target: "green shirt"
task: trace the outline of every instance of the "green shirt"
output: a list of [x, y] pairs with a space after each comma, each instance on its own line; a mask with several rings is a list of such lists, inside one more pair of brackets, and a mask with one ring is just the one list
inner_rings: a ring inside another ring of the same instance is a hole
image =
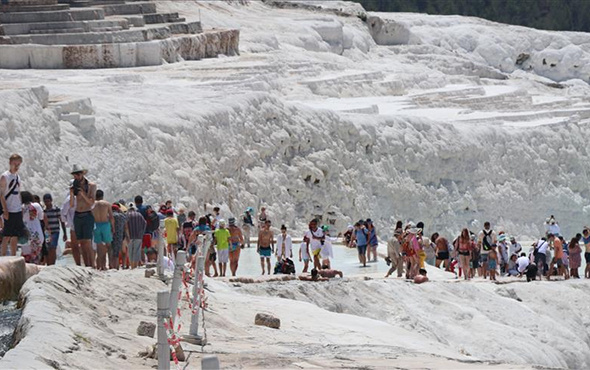
[[217, 248], [218, 250], [222, 250], [229, 249], [229, 243], [230, 233], [228, 229], [224, 229], [220, 228], [216, 230], [215, 230], [214, 234], [216, 242]]

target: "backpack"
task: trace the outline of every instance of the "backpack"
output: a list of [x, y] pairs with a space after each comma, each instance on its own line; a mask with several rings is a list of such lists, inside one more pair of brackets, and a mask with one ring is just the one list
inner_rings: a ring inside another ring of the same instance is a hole
[[491, 249], [493, 242], [491, 235], [492, 235], [493, 231], [494, 230], [490, 230], [487, 234], [485, 230], [482, 230], [483, 234], [482, 246], [484, 251], [488, 251]]
[[[8, 192], [5, 196], [5, 201], [12, 195], [17, 186], [19, 186], [19, 177], [17, 174], [16, 180], [10, 188]], [[3, 213], [3, 208], [1, 202], [0, 204], [0, 215], [4, 214]]]

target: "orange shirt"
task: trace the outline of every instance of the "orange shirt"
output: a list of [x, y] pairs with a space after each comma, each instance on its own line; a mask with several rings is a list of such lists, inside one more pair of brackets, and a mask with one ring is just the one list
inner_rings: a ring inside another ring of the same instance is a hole
[[563, 257], [563, 246], [561, 241], [557, 238], [555, 238], [553, 242], [554, 249], [555, 253], [555, 258], [558, 259], [562, 259]]

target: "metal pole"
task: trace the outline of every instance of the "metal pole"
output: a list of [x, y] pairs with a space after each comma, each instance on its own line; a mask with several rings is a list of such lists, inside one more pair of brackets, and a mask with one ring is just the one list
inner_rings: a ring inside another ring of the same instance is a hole
[[178, 302], [178, 295], [182, 279], [184, 269], [186, 261], [186, 251], [178, 251], [177, 254], [176, 263], [172, 282], [171, 286], [170, 297], [170, 304], [169, 304], [172, 321], [174, 325], [177, 312]]
[[162, 290], [157, 293], [157, 344], [158, 366], [159, 370], [170, 370], [170, 346], [168, 342], [166, 329], [164, 326], [164, 320], [166, 320], [170, 317], [169, 306], [169, 292], [166, 290]]
[[157, 270], [158, 276], [161, 280], [165, 280], [164, 269], [164, 249], [165, 249], [163, 240], [162, 235], [160, 232], [157, 235], [158, 257]]
[[198, 247], [196, 269], [194, 278], [193, 293], [193, 305], [195, 313], [191, 316], [191, 323], [189, 331], [189, 335], [183, 337], [184, 340], [191, 343], [204, 346], [203, 337], [198, 334], [198, 324], [201, 302], [201, 297], [200, 292], [203, 287], [203, 281], [205, 258], [207, 249], [212, 241], [211, 232], [207, 232], [206, 238], [202, 234], [198, 238]]

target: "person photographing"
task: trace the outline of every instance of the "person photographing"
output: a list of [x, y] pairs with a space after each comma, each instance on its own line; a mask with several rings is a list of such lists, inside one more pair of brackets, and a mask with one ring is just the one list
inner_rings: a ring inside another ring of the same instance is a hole
[[70, 188], [70, 207], [75, 207], [74, 225], [76, 237], [80, 244], [82, 258], [86, 267], [92, 267], [93, 265], [92, 241], [94, 228], [94, 217], [91, 211], [94, 205], [97, 188], [96, 184], [91, 182], [85, 177], [87, 170], [78, 165], [74, 165], [71, 173], [74, 179]]

